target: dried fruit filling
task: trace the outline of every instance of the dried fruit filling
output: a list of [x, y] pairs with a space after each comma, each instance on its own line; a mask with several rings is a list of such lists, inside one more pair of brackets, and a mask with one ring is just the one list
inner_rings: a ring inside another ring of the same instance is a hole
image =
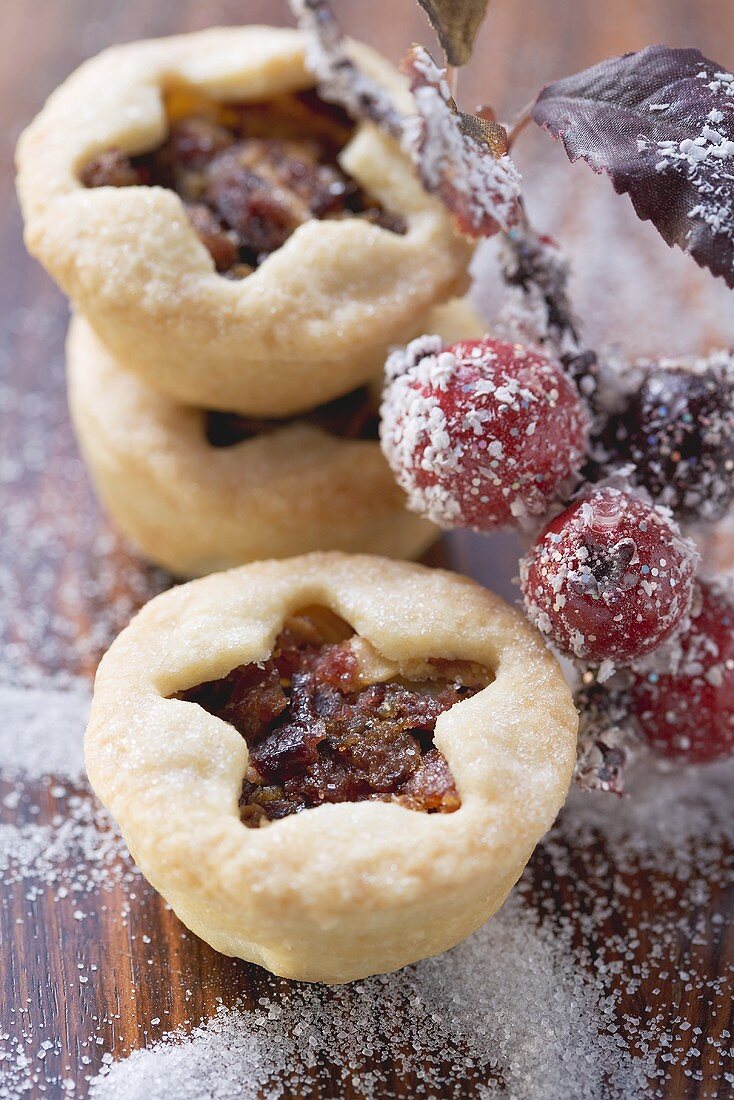
[[250, 755], [240, 799], [241, 820], [251, 828], [329, 802], [375, 800], [396, 802], [409, 809], [432, 813], [450, 813], [460, 808], [460, 799], [449, 765], [432, 741], [437, 718], [456, 703], [475, 694], [490, 681], [487, 671], [472, 663], [433, 659], [420, 664], [419, 678], [392, 675], [383, 679], [390, 667], [379, 661], [370, 683], [370, 662], [363, 659], [366, 643], [357, 638], [345, 622], [327, 610], [318, 607], [288, 619], [268, 660], [239, 666], [223, 678], [196, 686], [176, 696], [199, 705], [236, 728], [246, 740]]
[[219, 272], [233, 278], [244, 278], [284, 243], [298, 226], [311, 219], [359, 217], [397, 233], [405, 232], [404, 220], [388, 213], [339, 166], [336, 158], [353, 133], [354, 125], [344, 110], [324, 102], [312, 91], [281, 95], [266, 102], [237, 105], [216, 104], [184, 88], [168, 94], [165, 104], [170, 127], [166, 142], [153, 152], [131, 158], [119, 149], [110, 149], [89, 160], [81, 171], [81, 182], [88, 187], [148, 185], [171, 188], [182, 197], [194, 230], [210, 253]]
[[316, 407], [298, 416], [284, 419], [255, 419], [234, 413], [207, 411], [205, 431], [208, 443], [215, 448], [224, 448], [235, 445], [255, 436], [266, 434], [282, 428], [289, 423], [308, 423], [334, 436], [346, 439], [376, 441], [378, 437], [378, 418], [376, 398], [370, 387], [364, 386], [328, 403]]

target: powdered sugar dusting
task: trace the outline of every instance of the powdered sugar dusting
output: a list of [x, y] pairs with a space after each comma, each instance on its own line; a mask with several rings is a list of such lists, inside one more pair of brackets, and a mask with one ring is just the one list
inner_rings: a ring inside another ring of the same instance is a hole
[[[15, 923], [22, 923], [24, 940], [41, 960], [48, 939], [55, 945], [56, 927], [36, 928], [39, 914], [50, 911], [42, 902], [47, 901], [65, 929], [64, 959], [80, 988], [89, 981], [89, 968], [76, 960], [88, 957], [83, 929], [91, 913], [105, 910], [118, 890], [134, 892], [142, 883], [115, 823], [94, 798], [85, 781], [83, 758], [83, 737], [91, 695], [87, 684], [76, 680], [59, 689], [51, 679], [29, 678], [32, 687], [0, 682], [0, 874], [4, 888], [0, 903], [2, 921], [8, 927], [15, 912]], [[84, 1095], [75, 1089], [76, 1061], [90, 1066], [92, 1058], [77, 1051], [66, 1059], [61, 1075], [58, 1070], [62, 1029], [56, 1037], [36, 1003], [7, 1005], [0, 1032], [0, 1096], [3, 1100], [46, 1094], [50, 1086], [60, 1089], [59, 1095]], [[11, 976], [14, 966], [23, 967], [28, 959], [12, 959], [5, 976], [8, 990], [18, 988]], [[80, 929], [78, 940], [67, 932], [69, 924]], [[127, 901], [117, 919], [126, 921]]]
[[[701, 222], [716, 235], [722, 235], [734, 241], [734, 209], [731, 203], [731, 192], [734, 181], [734, 142], [720, 127], [726, 120], [722, 110], [713, 107], [700, 123], [699, 132], [680, 141], [663, 139], [652, 143], [648, 138], [641, 138], [637, 144], [641, 152], [654, 148], [659, 158], [655, 166], [658, 172], [676, 171], [684, 174], [700, 198], [700, 202], [691, 208], [688, 215], [692, 223], [688, 238], [692, 238], [695, 232], [695, 222]], [[734, 75], [727, 72], [715, 72], [713, 80], [709, 71], [705, 68], [696, 75], [713, 92], [734, 100]], [[663, 115], [671, 109], [672, 104], [655, 104], [654, 108]]]
[[28, 777], [34, 780], [48, 775], [78, 783], [84, 780], [83, 735], [91, 699], [89, 688], [85, 681], [71, 683], [66, 690], [50, 689], [46, 686], [20, 687], [0, 682], [0, 769], [4, 779]]
[[[102, 888], [106, 889], [133, 874], [125, 844], [113, 822], [92, 796], [86, 783], [83, 755], [83, 736], [90, 704], [90, 692], [82, 681], [62, 690], [39, 684], [34, 687], [18, 687], [0, 683], [0, 773], [5, 790], [1, 805], [13, 812], [24, 801], [30, 820], [20, 824], [0, 822], [0, 872], [5, 886], [23, 882], [27, 887], [27, 896], [36, 896], [48, 889], [58, 891], [61, 887], [77, 896]], [[53, 799], [54, 809], [48, 821], [33, 820], [41, 811], [32, 804], [39, 786]]]
[[402, 131], [402, 119], [393, 104], [389, 93], [373, 80], [351, 59], [348, 47], [329, 5], [325, 0], [289, 0], [291, 9], [299, 24], [308, 36], [307, 62], [311, 71], [318, 80], [320, 93], [325, 100], [339, 104], [355, 119], [366, 118], [373, 120], [389, 132], [399, 137]]
[[[6, 436], [0, 456], [0, 492], [6, 495], [0, 527], [0, 637], [4, 672], [17, 682], [31, 665], [55, 676], [60, 684], [67, 680], [70, 673], [91, 673], [102, 652], [141, 604], [171, 582], [162, 572], [142, 565], [102, 519], [75, 445], [61, 391], [64, 374], [63, 357], [59, 355], [59, 337], [65, 326], [66, 310], [42, 312], [23, 308], [7, 317], [7, 345], [0, 345], [0, 369], [15, 355], [24, 386], [13, 387], [0, 378], [0, 404]], [[35, 385], [30, 366], [23, 360], [23, 350], [31, 340], [43, 370]]]
[[[728, 927], [716, 906], [732, 869], [730, 798], [734, 789], [734, 764], [713, 770], [665, 768], [647, 761], [632, 773], [630, 798], [622, 801], [576, 792], [516, 892], [497, 917], [455, 950], [391, 976], [371, 979], [334, 990], [278, 982], [254, 1007], [242, 1002], [221, 1006], [215, 1017], [185, 1036], [181, 1032], [106, 1069], [91, 1085], [94, 1100], [136, 1100], [172, 1087], [183, 1100], [214, 1094], [222, 1100], [300, 1094], [328, 1064], [341, 1089], [370, 1100], [390, 1095], [390, 1079], [379, 1070], [382, 1059], [401, 1077], [415, 1080], [415, 1097], [511, 1096], [514, 1100], [634, 1100], [661, 1095], [658, 1089], [674, 1066], [694, 1082], [707, 1061], [725, 1066], [730, 1036], [725, 1032], [705, 1038], [679, 1012], [681, 982], [690, 1000], [716, 1004], [724, 991], [729, 974], [713, 980], [698, 966], [696, 950], [705, 935], [721, 941]], [[527, 904], [550, 868], [564, 893], [565, 909], [540, 922]], [[659, 889], [640, 908], [638, 876], [659, 882]], [[621, 997], [640, 1006], [639, 1011], [620, 1012]]]
[[578, 355], [581, 350], [578, 337], [579, 325], [568, 295], [570, 268], [568, 259], [554, 241], [535, 232], [526, 220], [511, 230], [501, 241], [499, 258], [504, 280], [508, 289], [500, 315], [495, 320], [493, 328], [506, 339], [539, 347], [560, 356]]
[[[689, 985], [711, 999], [723, 994], [687, 959], [680, 960], [680, 922], [692, 919], [704, 896], [716, 918], [713, 890], [730, 865], [732, 769], [649, 769], [632, 780], [632, 798], [624, 801], [574, 797], [505, 908], [477, 934], [451, 952], [396, 974], [332, 990], [260, 977], [260, 1002], [232, 1001], [187, 1036], [179, 1032], [119, 1063], [104, 1054], [102, 1075], [91, 1081], [89, 1095], [98, 1100], [134, 1099], [174, 1093], [183, 1100], [212, 1096], [242, 1100], [267, 1095], [274, 1100], [307, 1091], [328, 1064], [330, 1081], [366, 1100], [389, 1096], [392, 1072], [415, 1079], [415, 1097], [512, 1096], [514, 1100], [544, 1100], [553, 1094], [568, 1100], [642, 1100], [649, 1095], [647, 1077], [661, 1078], [670, 1058], [696, 1073], [695, 1045], [676, 1042], [677, 986], [667, 978], [685, 971]], [[60, 905], [70, 906], [82, 931], [88, 909], [115, 884], [133, 898], [141, 888], [118, 834], [82, 784], [70, 791], [71, 778], [78, 774], [80, 743], [89, 695], [81, 685], [60, 692], [40, 682], [31, 690], [4, 687], [5, 716], [20, 737], [0, 739], [0, 766], [10, 781], [8, 809], [33, 799], [39, 783], [60, 805], [49, 819], [0, 828], [0, 864], [8, 890], [22, 888], [28, 900], [50, 890]], [[60, 1078], [44, 1077], [46, 1030], [30, 1013], [22, 1031], [0, 1037], [0, 1058], [4, 1073], [0, 1097], [21, 1097], [44, 1078], [61, 1086]], [[674, 908], [661, 895], [654, 911], [631, 909], [621, 932], [604, 935], [604, 951], [596, 957], [594, 945], [611, 916], [630, 904], [629, 879], [640, 865], [677, 879]], [[628, 990], [644, 982], [658, 973], [663, 1003], [643, 1027], [621, 1007]], [[569, 892], [564, 911], [539, 921], [539, 898], [548, 860], [556, 883]], [[46, 773], [45, 760], [55, 760], [57, 731], [68, 752], [64, 783]], [[595, 835], [614, 845], [607, 862], [594, 855]], [[653, 936], [653, 948], [641, 957], [634, 947], [634, 936]], [[90, 1039], [97, 1054], [88, 1076], [98, 1071], [102, 1052]], [[75, 1073], [71, 1051], [64, 1061], [67, 1073]], [[715, 935], [722, 935], [726, 925], [714, 923]]]
[[[225, 1009], [185, 1039], [174, 1035], [157, 1046], [117, 1064], [91, 1085], [94, 1100], [142, 1100], [173, 1086], [181, 1100], [213, 1095], [225, 1100], [298, 1094], [304, 1069], [311, 1070], [338, 1054], [342, 1087], [356, 1086], [358, 1096], [376, 1100], [389, 1094], [389, 1082], [379, 1069], [379, 1057], [387, 1052], [400, 1077], [410, 1074], [415, 1080], [415, 1096], [462, 1096], [466, 1076], [473, 1080], [482, 1066], [480, 1095], [545, 1100], [551, 1095], [572, 1099], [605, 1097], [606, 1066], [615, 1064], [615, 1095], [642, 1096], [645, 1069], [627, 1056], [612, 1031], [599, 1031], [607, 1006], [604, 999], [573, 965], [568, 953], [568, 938], [537, 927], [532, 913], [517, 897], [482, 931], [451, 952], [390, 977], [375, 978], [328, 992], [303, 986], [293, 988], [288, 999], [264, 997], [253, 1012], [241, 1003]], [[378, 1068], [364, 1071], [364, 1063], [373, 1058]]]
[[89, 794], [68, 796], [64, 804], [64, 811], [54, 815], [48, 824], [0, 825], [0, 873], [6, 887], [24, 882], [26, 899], [31, 900], [50, 889], [57, 898], [72, 896], [78, 901], [85, 895], [101, 890], [108, 890], [118, 883], [135, 879], [138, 874], [130, 865], [127, 849], [114, 824]]

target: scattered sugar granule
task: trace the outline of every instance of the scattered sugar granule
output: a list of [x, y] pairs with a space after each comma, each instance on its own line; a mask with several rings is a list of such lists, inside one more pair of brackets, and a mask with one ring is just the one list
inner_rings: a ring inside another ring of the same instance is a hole
[[[389, 1094], [389, 1070], [380, 1071], [381, 1061], [394, 1062], [397, 1076], [413, 1075], [417, 1096], [462, 1097], [466, 1079], [482, 1082], [480, 1096], [511, 1096], [517, 1100], [591, 1100], [617, 1096], [630, 1100], [644, 1095], [645, 1069], [626, 1054], [618, 1038], [607, 1029], [605, 998], [574, 964], [568, 939], [537, 925], [537, 917], [517, 896], [477, 934], [450, 952], [397, 973], [334, 988], [288, 983], [287, 996], [263, 997], [253, 1011], [241, 1003], [225, 1008], [186, 1037], [176, 1033], [114, 1065], [91, 1083], [91, 1100], [142, 1100], [171, 1091], [180, 1100], [196, 1100], [213, 1094], [220, 1100], [254, 1100], [264, 1094], [271, 1098], [302, 1094], [312, 1070], [327, 1063], [334, 1068], [338, 1088], [353, 1084], [357, 1097], [377, 1100]], [[608, 1091], [607, 1078], [611, 1066], [614, 1092]]]
[[[64, 798], [63, 811], [49, 821], [33, 821], [20, 824], [0, 821], [0, 873], [6, 887], [19, 882], [27, 883], [31, 895], [53, 888], [58, 898], [66, 897], [71, 889], [76, 897], [138, 875], [131, 865], [126, 845], [108, 814], [94, 798], [86, 783], [83, 754], [83, 739], [91, 698], [88, 685], [80, 680], [62, 689], [47, 686], [19, 687], [0, 682], [0, 778], [14, 787], [3, 799], [5, 809], [15, 810], [34, 784], [43, 784], [55, 798]], [[57, 783], [59, 777], [76, 787], [73, 793]]]
[[[679, 1016], [679, 982], [685, 982], [689, 1001], [725, 998], [728, 976], [699, 972], [695, 957], [712, 892], [732, 877], [734, 762], [714, 767], [676, 768], [646, 760], [632, 772], [627, 800], [574, 791], [559, 822], [542, 844], [518, 888], [495, 918], [453, 951], [394, 974], [331, 989], [273, 980], [256, 1007], [221, 1005], [216, 1015], [187, 1035], [177, 1031], [105, 1069], [91, 1084], [91, 1100], [139, 1100], [171, 1087], [181, 1100], [300, 1096], [320, 1070], [364, 1100], [380, 1100], [389, 1093], [391, 1072], [415, 1080], [416, 1096], [510, 1098], [517, 1100], [648, 1100], [674, 1065], [696, 1074], [702, 1055], [692, 1030]], [[564, 909], [539, 916], [533, 882], [550, 869], [564, 892]], [[654, 986], [655, 1005], [641, 1018], [621, 1008], [621, 1000]], [[640, 874], [656, 884], [650, 905], [640, 907], [628, 885]], [[709, 1056], [726, 1057], [726, 1036], [710, 1035]], [[715, 935], [725, 935], [726, 919], [710, 920]]]
[[[5, 779], [25, 777], [37, 779], [47, 775], [77, 783], [84, 779], [83, 734], [88, 716], [91, 696], [88, 685], [82, 680], [63, 690], [40, 687], [19, 687], [0, 681], [0, 768]], [[51, 793], [63, 798], [66, 788], [54, 786]]]

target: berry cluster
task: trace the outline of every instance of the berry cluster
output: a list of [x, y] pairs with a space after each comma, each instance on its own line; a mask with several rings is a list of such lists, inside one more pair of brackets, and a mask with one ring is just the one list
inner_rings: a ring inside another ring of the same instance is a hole
[[[734, 505], [734, 357], [722, 352], [696, 362], [660, 361], [612, 372], [593, 350], [583, 347], [570, 296], [568, 263], [557, 245], [531, 226], [512, 152], [514, 142], [531, 119], [561, 142], [571, 161], [585, 161], [609, 177], [617, 193], [630, 195], [636, 215], [734, 289], [734, 237], [731, 220], [734, 178], [727, 168], [734, 146], [734, 75], [696, 50], [655, 46], [614, 58], [547, 86], [507, 130], [487, 106], [476, 115], [462, 112], [451, 91], [448, 75], [422, 47], [413, 47], [403, 62], [415, 110], [406, 117], [351, 59], [326, 0], [291, 0], [302, 24], [312, 35], [322, 94], [398, 137], [427, 189], [452, 212], [457, 230], [472, 240], [501, 235], [501, 272], [508, 295], [499, 323], [512, 344], [488, 338], [443, 347], [438, 337], [424, 336], [389, 358], [380, 436], [385, 455], [412, 508], [445, 528], [466, 527], [481, 532], [512, 524], [531, 536], [546, 523], [520, 567], [527, 612], [556, 648], [582, 665], [586, 711], [577, 778], [596, 771], [597, 786], [619, 790], [624, 758], [619, 717], [633, 714], [656, 748], [704, 759], [732, 746], [728, 651], [723, 638], [714, 638], [705, 610], [709, 591], [697, 577], [698, 552], [678, 526], [718, 523]], [[448, 65], [461, 66], [469, 59], [482, 13], [470, 24], [455, 17], [457, 5], [421, 1], [435, 27]], [[688, 698], [689, 708], [676, 704], [662, 726], [651, 677], [665, 670], [665, 699]], [[641, 711], [642, 686], [632, 694], [619, 676], [647, 683], [647, 708]], [[721, 616], [731, 615], [734, 597], [721, 590], [715, 598]], [[698, 706], [704, 719], [696, 736], [684, 730]]]
[[[535, 348], [486, 338], [443, 348], [437, 337], [423, 337], [389, 357], [380, 431], [384, 452], [412, 507], [444, 527], [465, 527], [484, 532], [512, 524], [536, 536], [519, 568], [527, 613], [556, 649], [578, 661], [595, 691], [586, 719], [600, 734], [618, 722], [621, 696], [628, 721], [658, 753], [688, 761], [705, 761], [734, 751], [734, 594], [697, 578], [698, 552], [678, 525], [718, 520], [734, 501], [734, 358], [720, 353], [705, 361], [645, 364], [623, 373], [613, 389], [598, 384], [598, 365], [592, 382]], [[619, 768], [617, 742], [598, 737], [595, 751], [604, 746], [598, 769], [608, 777]]]

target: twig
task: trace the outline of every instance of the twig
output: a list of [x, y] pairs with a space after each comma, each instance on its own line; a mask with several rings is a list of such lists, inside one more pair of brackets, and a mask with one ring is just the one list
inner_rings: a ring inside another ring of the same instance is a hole
[[508, 149], [511, 149], [514, 143], [519, 136], [526, 128], [532, 120], [532, 109], [536, 100], [530, 100], [516, 115], [512, 122], [507, 126], [508, 142]]
[[365, 118], [375, 122], [394, 136], [400, 138], [403, 130], [403, 117], [395, 108], [388, 92], [365, 73], [350, 57], [345, 38], [327, 0], [289, 0], [291, 9], [299, 25], [309, 37], [307, 62], [319, 83], [319, 89], [324, 99], [340, 104], [353, 118]]

